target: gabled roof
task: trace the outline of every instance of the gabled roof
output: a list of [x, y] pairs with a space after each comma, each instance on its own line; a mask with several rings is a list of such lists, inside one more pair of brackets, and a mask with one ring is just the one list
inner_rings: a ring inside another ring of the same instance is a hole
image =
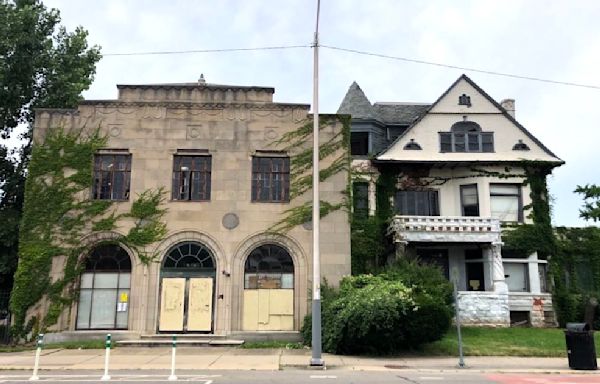
[[378, 157], [383, 155], [399, 141], [409, 133], [429, 112], [435, 108], [442, 99], [462, 80], [466, 81], [469, 84], [486, 99], [498, 109], [503, 115], [506, 118], [511, 122], [542, 149], [547, 154], [557, 159], [562, 163], [565, 163], [543, 144], [512, 116], [496, 101], [466, 75], [462, 74], [434, 103], [430, 105], [428, 109], [417, 118], [402, 134], [397, 137], [395, 141], [390, 144], [387, 149], [378, 154]]
[[366, 96], [360, 87], [356, 82], [353, 82], [346, 94], [337, 112], [339, 114], [345, 114], [352, 115], [352, 118], [357, 119], [376, 119], [377, 116], [375, 110]]

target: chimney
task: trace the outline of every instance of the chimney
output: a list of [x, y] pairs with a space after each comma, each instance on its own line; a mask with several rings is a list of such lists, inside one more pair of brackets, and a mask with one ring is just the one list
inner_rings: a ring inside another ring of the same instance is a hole
[[510, 115], [514, 118], [515, 118], [515, 100], [513, 99], [505, 99], [500, 102], [501, 105], [508, 113]]

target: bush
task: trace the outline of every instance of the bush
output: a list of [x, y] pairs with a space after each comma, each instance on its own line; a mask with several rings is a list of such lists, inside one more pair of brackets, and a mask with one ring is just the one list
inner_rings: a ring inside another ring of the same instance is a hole
[[[424, 343], [441, 339], [450, 326], [452, 313], [451, 306], [451, 290], [449, 284], [436, 268], [421, 266], [415, 263], [407, 262], [396, 266], [379, 275], [362, 275], [344, 278], [341, 282], [339, 291], [333, 293], [329, 292], [322, 297], [322, 336], [323, 349], [327, 352], [341, 354], [388, 354], [403, 350], [416, 348]], [[309, 345], [311, 336], [311, 318], [309, 314], [305, 319], [302, 331], [305, 343]]]
[[[553, 301], [558, 323], [560, 327], [565, 327], [568, 322], [585, 322], [585, 312], [587, 304], [592, 297], [598, 298], [600, 295], [596, 294], [585, 294], [568, 292], [564, 289], [556, 289], [553, 295]], [[593, 323], [592, 325], [594, 330], [600, 330], [600, 305], [596, 307]]]

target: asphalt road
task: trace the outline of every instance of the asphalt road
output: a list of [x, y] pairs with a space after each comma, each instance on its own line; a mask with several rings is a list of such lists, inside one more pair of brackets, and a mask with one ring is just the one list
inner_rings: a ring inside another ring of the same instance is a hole
[[[208, 373], [191, 371], [177, 372], [178, 382], [186, 382], [204, 384], [230, 384], [237, 383], [260, 384], [280, 383], [289, 384], [347, 384], [372, 384], [429, 384], [433, 383], [468, 384], [579, 384], [600, 383], [600, 373], [564, 375], [538, 374], [495, 374], [471, 372], [444, 372], [436, 373], [398, 370], [394, 371], [370, 371], [328, 370], [324, 371], [314, 370], [285, 370], [283, 371], [217, 371]], [[100, 380], [103, 372], [89, 371], [48, 372], [40, 371], [39, 376], [39, 382], [48, 383], [107, 383]], [[154, 383], [175, 382], [168, 380], [169, 372], [161, 371], [120, 371], [111, 373], [111, 382], [126, 383]], [[0, 375], [0, 383], [19, 383], [30, 382], [31, 372], [15, 371], [2, 371]]]

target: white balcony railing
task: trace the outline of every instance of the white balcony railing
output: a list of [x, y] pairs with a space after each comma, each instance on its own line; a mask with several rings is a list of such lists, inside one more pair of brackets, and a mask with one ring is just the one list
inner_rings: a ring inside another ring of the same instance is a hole
[[500, 242], [500, 221], [494, 218], [476, 217], [426, 216], [402, 216], [398, 215], [393, 217], [388, 230], [388, 234], [393, 235], [395, 242], [409, 242], [413, 241], [420, 242]]

